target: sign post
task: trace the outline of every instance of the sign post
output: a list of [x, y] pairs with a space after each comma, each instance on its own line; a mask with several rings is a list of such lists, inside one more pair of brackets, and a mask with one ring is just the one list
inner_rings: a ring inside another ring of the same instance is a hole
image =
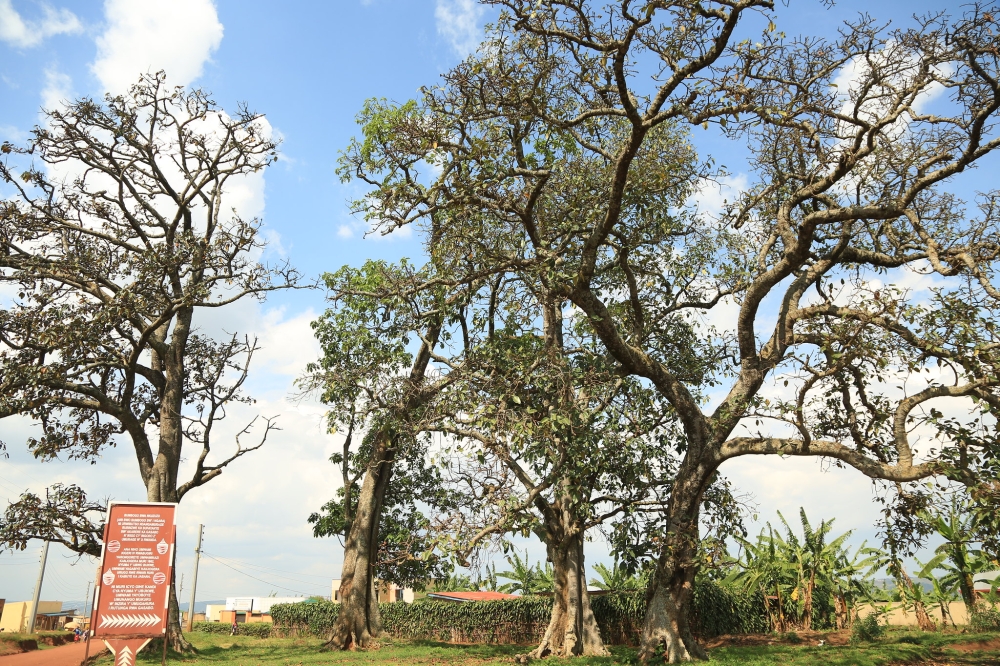
[[102, 639], [115, 656], [115, 666], [134, 666], [136, 654], [154, 638], [162, 636], [165, 641], [169, 612], [170, 585], [172, 581], [175, 538], [174, 518], [176, 505], [171, 503], [110, 503], [98, 586], [95, 593], [92, 627], [93, 635]]

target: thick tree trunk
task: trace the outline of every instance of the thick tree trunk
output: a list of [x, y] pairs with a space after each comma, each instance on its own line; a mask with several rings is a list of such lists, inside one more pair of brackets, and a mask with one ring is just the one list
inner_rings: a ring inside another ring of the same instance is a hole
[[334, 627], [324, 647], [339, 650], [369, 647], [382, 631], [382, 627], [375, 590], [374, 568], [377, 554], [379, 525], [384, 500], [390, 483], [395, 450], [389, 433], [383, 432], [379, 436], [372, 462], [368, 469], [359, 494], [353, 522], [345, 544], [340, 591], [341, 607]]
[[536, 659], [552, 655], [561, 657], [578, 656], [605, 656], [609, 654], [602, 640], [596, 620], [591, 608], [585, 574], [582, 529], [577, 529], [561, 543], [547, 544], [554, 571], [554, 603], [549, 625], [539, 645], [530, 655]]
[[[176, 490], [176, 483], [177, 465], [160, 452], [147, 481], [147, 501], [154, 502], [178, 502]], [[189, 653], [195, 650], [183, 635], [180, 619], [180, 615], [176, 591], [176, 574], [171, 582], [167, 629], [167, 637], [170, 648], [178, 652]]]
[[[162, 391], [159, 419], [158, 449], [151, 466], [143, 462], [149, 460], [148, 441], [136, 443], [140, 466], [147, 492], [147, 501], [178, 503], [177, 481], [184, 436], [181, 414], [184, 396], [185, 355], [191, 326], [192, 309], [188, 308], [178, 314], [166, 353], [161, 357], [154, 359], [154, 363], [162, 366], [165, 381]], [[176, 580], [172, 580], [170, 592], [167, 631], [168, 645], [175, 651], [186, 653], [194, 652], [194, 647], [183, 637], [176, 591]]]
[[718, 464], [701, 460], [692, 446], [679, 469], [667, 508], [668, 528], [664, 537], [659, 559], [647, 593], [647, 606], [640, 648], [639, 657], [643, 663], [648, 663], [662, 646], [665, 663], [678, 663], [696, 660], [707, 660], [708, 656], [691, 631], [690, 612], [697, 566], [697, 554], [699, 543], [699, 504]]

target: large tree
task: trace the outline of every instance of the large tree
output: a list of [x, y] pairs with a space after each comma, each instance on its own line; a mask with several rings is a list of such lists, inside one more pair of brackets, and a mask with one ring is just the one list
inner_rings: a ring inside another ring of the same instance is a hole
[[[492, 261], [498, 271], [543, 271], [556, 291], [580, 309], [624, 372], [647, 379], [670, 406], [683, 426], [682, 456], [666, 512], [667, 528], [650, 588], [640, 656], [648, 661], [661, 645], [670, 663], [705, 657], [689, 628], [688, 610], [697, 563], [699, 507], [710, 481], [725, 461], [744, 455], [821, 456], [899, 488], [902, 507], [914, 506], [912, 482], [940, 474], [986, 493], [998, 464], [994, 419], [1000, 404], [995, 274], [1000, 249], [996, 194], [982, 193], [970, 209], [955, 192], [962, 175], [999, 146], [1000, 63], [995, 46], [995, 11], [971, 5], [956, 19], [942, 14], [914, 19], [914, 27], [889, 30], [866, 16], [842, 27], [837, 38], [784, 38], [766, 0], [668, 1], [486, 0], [503, 9], [489, 44], [426, 92], [415, 114], [422, 120], [399, 127], [413, 152], [437, 163], [444, 175], [431, 190], [412, 187], [418, 177], [398, 170], [379, 182], [371, 215], [388, 229], [452, 209], [460, 222], [445, 229]], [[699, 181], [662, 182], [664, 197], [648, 191], [652, 172], [643, 167], [672, 122], [714, 128], [747, 159], [750, 185], [714, 217], [695, 210], [680, 216], [678, 195]], [[559, 180], [573, 177], [579, 164], [593, 175], [570, 195]], [[761, 32], [739, 26], [752, 9], [764, 12]], [[934, 287], [921, 292], [903, 285], [927, 275]], [[709, 404], [699, 398], [706, 384], [714, 385], [719, 398]]]
[[[197, 313], [296, 285], [298, 275], [285, 265], [269, 266], [257, 259], [265, 245], [258, 220], [239, 217], [227, 193], [241, 178], [252, 177], [275, 160], [276, 149], [261, 115], [244, 110], [227, 116], [204, 91], [167, 86], [163, 73], [143, 77], [126, 95], [107, 97], [103, 102], [87, 98], [48, 112], [26, 148], [3, 144], [0, 177], [14, 195], [0, 202], [0, 282], [10, 296], [0, 314], [0, 418], [22, 415], [37, 424], [41, 433], [27, 442], [30, 451], [43, 461], [62, 457], [96, 462], [108, 447], [123, 439], [132, 445], [149, 502], [179, 502], [187, 493], [220, 475], [231, 462], [261, 446], [274, 425], [271, 418], [254, 417], [229, 437], [221, 455], [212, 455], [221, 421], [236, 404], [251, 402], [242, 391], [257, 340], [232, 333], [220, 338], [198, 328]], [[44, 504], [30, 493], [8, 508], [1, 531], [6, 546], [23, 547], [28, 537], [61, 541], [79, 553], [95, 554], [101, 524], [86, 524], [95, 507], [76, 486], [53, 488]], [[176, 594], [171, 594], [169, 636], [172, 646], [187, 649], [178, 621]], [[180, 479], [180, 464], [185, 456], [195, 461], [190, 478]], [[75, 506], [76, 521], [66, 521], [59, 508]]]
[[[433, 507], [443, 500], [433, 469], [427, 469], [422, 426], [433, 399], [452, 382], [451, 374], [439, 372], [432, 364], [449, 337], [448, 317], [465, 290], [414, 288], [442, 278], [432, 264], [419, 269], [406, 262], [396, 265], [372, 261], [359, 268], [346, 267], [325, 277], [332, 306], [313, 325], [324, 355], [309, 367], [301, 386], [318, 392], [329, 408], [330, 428], [344, 435], [343, 449], [332, 458], [341, 468], [341, 496], [311, 518], [320, 534], [340, 534], [345, 540], [340, 592], [341, 608], [326, 647], [340, 649], [368, 646], [383, 631], [376, 598], [376, 576], [405, 583], [440, 574], [443, 563], [430, 552], [434, 546], [423, 534], [427, 521], [417, 513], [419, 500]], [[393, 480], [397, 469], [418, 473], [415, 477]], [[407, 525], [419, 528], [416, 534], [404, 534]]]

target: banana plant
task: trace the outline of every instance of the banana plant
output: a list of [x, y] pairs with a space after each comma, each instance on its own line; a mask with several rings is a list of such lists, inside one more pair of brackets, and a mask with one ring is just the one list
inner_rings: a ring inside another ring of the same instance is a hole
[[941, 579], [946, 586], [957, 587], [970, 615], [972, 614], [975, 604], [974, 575], [990, 571], [992, 564], [980, 549], [973, 548], [975, 527], [973, 515], [963, 510], [964, 506], [956, 502], [952, 505], [947, 513], [924, 513], [921, 517], [945, 540], [935, 551], [935, 556], [924, 565], [919, 575], [927, 579], [933, 570], [940, 569], [945, 572]]
[[523, 561], [515, 551], [505, 559], [511, 567], [510, 571], [497, 572], [496, 577], [512, 581], [498, 587], [499, 592], [512, 593], [519, 593], [523, 595], [530, 595], [553, 590], [553, 574], [551, 565], [547, 564], [544, 569], [538, 564], [532, 565], [529, 560], [527, 552]]
[[610, 568], [602, 563], [598, 563], [593, 567], [599, 578], [590, 579], [589, 584], [601, 590], [610, 591], [633, 591], [644, 590], [648, 584], [648, 572], [642, 571], [635, 575], [630, 575], [625, 568], [620, 566], [617, 559]]
[[955, 583], [934, 575], [932, 570], [928, 570], [927, 565], [918, 562], [922, 567], [920, 577], [931, 582], [932, 588], [926, 595], [928, 603], [939, 608], [943, 627], [950, 623], [954, 628], [956, 624], [950, 610], [950, 604], [958, 598]]

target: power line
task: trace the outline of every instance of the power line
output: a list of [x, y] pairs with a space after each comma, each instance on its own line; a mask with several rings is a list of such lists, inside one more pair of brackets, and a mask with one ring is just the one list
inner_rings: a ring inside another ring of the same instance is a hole
[[308, 596], [307, 594], [299, 590], [276, 584], [272, 582], [259, 578], [239, 569], [205, 552], [201, 553], [207, 557], [214, 560], [223, 565], [243, 575], [271, 586], [290, 591], [303, 596]]
[[[281, 570], [252, 563], [234, 558], [227, 558], [220, 556], [214, 556], [216, 557], [248, 568], [267, 571], [269, 572], [288, 573], [307, 578], [314, 578], [324, 580], [331, 580], [332, 576], [323, 576], [307, 574], [285, 570]], [[299, 582], [308, 582], [299, 580]]]

